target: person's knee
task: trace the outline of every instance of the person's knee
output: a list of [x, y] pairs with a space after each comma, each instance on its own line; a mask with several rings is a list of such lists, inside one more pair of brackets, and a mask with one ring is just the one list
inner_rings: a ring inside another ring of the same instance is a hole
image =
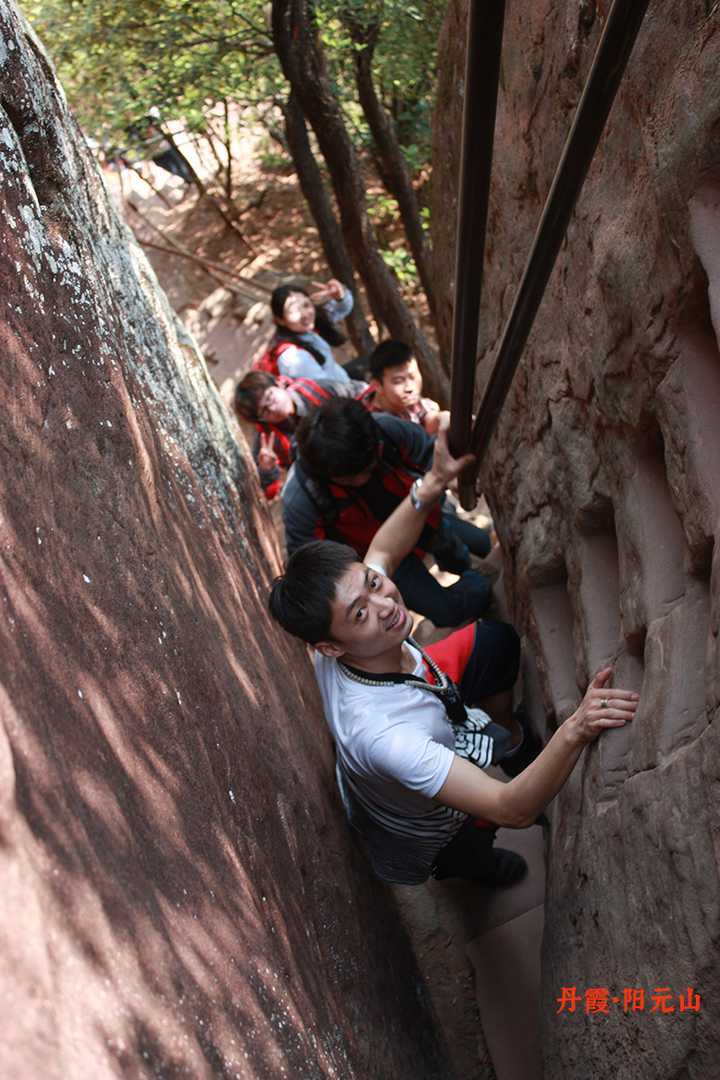
[[462, 530], [461, 535], [463, 540], [473, 554], [484, 559], [489, 554], [492, 548], [492, 544], [490, 532], [486, 529], [475, 526], [470, 523], [465, 523], [465, 528]]
[[511, 624], [499, 621], [494, 623], [496, 631], [498, 646], [498, 650], [505, 658], [509, 669], [513, 667], [516, 677], [518, 672], [521, 652], [521, 639], [515, 628]]
[[426, 594], [411, 600], [404, 595], [405, 602], [412, 610], [428, 619], [437, 627], [457, 626], [456, 613], [452, 604], [448, 604], [445, 597], [432, 594]]
[[463, 613], [460, 621], [480, 617], [486, 610], [492, 598], [492, 583], [487, 577], [475, 571], [469, 571], [462, 574], [459, 581], [451, 588], [458, 600], [458, 604]]
[[[487, 608], [491, 598], [491, 583], [483, 575], [470, 571], [461, 575], [460, 579], [454, 585], [444, 588], [441, 593], [435, 594], [424, 613], [438, 626], [451, 627], [480, 617]], [[434, 610], [430, 613], [429, 607]]]
[[443, 516], [444, 529], [457, 536], [460, 540], [473, 555], [484, 558], [489, 554], [492, 548], [492, 543], [490, 531], [454, 515]]
[[498, 693], [512, 688], [518, 677], [521, 653], [521, 639], [514, 627], [505, 621], [485, 620], [478, 624], [476, 632], [478, 644], [493, 670], [494, 676], [492, 693]]
[[473, 553], [483, 558], [490, 554], [492, 547], [492, 538], [489, 530], [482, 528], [477, 528], [478, 535], [477, 540], [478, 547], [477, 550], [473, 548]]
[[445, 571], [459, 575], [467, 571], [471, 568], [470, 552], [466, 544], [458, 536], [448, 533], [443, 536], [442, 543], [436, 545], [433, 551], [434, 558], [439, 569]]
[[403, 560], [393, 577], [406, 605], [414, 611], [428, 618], [438, 627], [454, 627], [481, 617], [489, 604], [492, 594], [492, 586], [488, 579], [475, 571], [468, 571], [462, 574], [457, 582], [445, 588], [431, 575], [416, 556], [412, 555]]
[[406, 605], [418, 614], [428, 619], [437, 627], [453, 627], [465, 620], [460, 606], [454, 598], [448, 595], [450, 589], [439, 587], [430, 589], [403, 587], [400, 582], [396, 581]]

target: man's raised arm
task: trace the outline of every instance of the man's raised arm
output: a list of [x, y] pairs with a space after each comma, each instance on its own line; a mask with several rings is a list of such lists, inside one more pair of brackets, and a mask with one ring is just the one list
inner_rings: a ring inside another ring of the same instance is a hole
[[385, 521], [375, 535], [365, 557], [365, 563], [376, 563], [382, 566], [388, 576], [392, 576], [402, 559], [413, 550], [425, 524], [428, 514], [448, 486], [474, 459], [474, 455], [468, 454], [456, 460], [450, 454], [447, 442], [447, 430], [449, 418], [447, 413], [436, 440], [431, 469], [414, 483], [410, 493]]

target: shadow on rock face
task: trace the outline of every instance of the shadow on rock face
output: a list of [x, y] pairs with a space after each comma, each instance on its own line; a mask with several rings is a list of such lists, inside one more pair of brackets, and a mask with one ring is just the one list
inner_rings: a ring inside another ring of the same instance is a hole
[[387, 891], [372, 882], [346, 831], [335, 793], [332, 754], [307, 653], [269, 624], [264, 600], [279, 557], [253, 471], [193, 344], [174, 319], [143, 257], [119, 223], [41, 55], [11, 5], [0, 1], [0, 101], [14, 100], [13, 110], [0, 109], [2, 338], [0, 667], [3, 734], [0, 749], [0, 875], [6, 910], [0, 932], [0, 984], [14, 1001], [4, 1021], [0, 1073], [53, 1078], [114, 1076], [441, 1076], [443, 1057], [413, 960]]

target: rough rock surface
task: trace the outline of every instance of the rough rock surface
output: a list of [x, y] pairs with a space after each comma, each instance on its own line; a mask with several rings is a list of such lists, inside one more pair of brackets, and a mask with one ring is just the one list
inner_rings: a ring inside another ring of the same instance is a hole
[[[536, 719], [551, 726], [568, 716], [593, 670], [614, 658], [617, 684], [642, 689], [642, 705], [632, 729], [605, 735], [585, 757], [554, 806], [544, 947], [544, 1049], [547, 1077], [571, 1080], [701, 1078], [718, 1074], [720, 1024], [710, 1004], [720, 991], [718, 856], [718, 706], [720, 702], [719, 594], [720, 426], [720, 11], [716, 3], [652, 1], [480, 477], [504, 547], [511, 602], [534, 661], [543, 700]], [[531, 5], [508, 0], [488, 237], [478, 388], [482, 389], [610, 3], [543, 0]], [[441, 81], [435, 130], [436, 256], [445, 348], [450, 328], [453, 227], [449, 191], [454, 190], [462, 83], [462, 3], [451, 3], [440, 63]], [[609, 991], [608, 1015], [586, 1014], [585, 992], [595, 987]], [[644, 1008], [624, 1013], [624, 988], [645, 990]], [[556, 1015], [562, 987], [576, 987], [580, 1005]], [[678, 1008], [690, 985], [704, 997], [700, 1012]], [[668, 988], [674, 1012], [663, 1014], [655, 1000], [657, 988]]]
[[42, 51], [11, 5], [0, 1], [0, 311], [2, 423], [0, 529], [0, 899], [0, 1076], [43, 1080], [121, 1077], [411, 1078], [447, 1076], [421, 982], [388, 892], [373, 884], [349, 840], [335, 795], [332, 756], [306, 652], [271, 627], [264, 613], [264, 592], [277, 562], [250, 462], [234, 441], [227, 416], [192, 342], [175, 321], [143, 256], [119, 224]]

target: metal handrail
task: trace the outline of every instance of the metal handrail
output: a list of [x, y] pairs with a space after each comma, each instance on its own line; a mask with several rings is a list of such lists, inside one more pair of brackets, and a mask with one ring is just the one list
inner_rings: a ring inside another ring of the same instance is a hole
[[[505, 0], [470, 0], [468, 12], [460, 171], [458, 188], [451, 365], [451, 420], [448, 435], [451, 451], [459, 456], [469, 444], [471, 435], [480, 303], [481, 299], [486, 227], [505, 7]], [[474, 496], [474, 475], [460, 480], [460, 496], [463, 503]]]
[[[467, 474], [474, 482], [495, 428], [565, 234], [569, 220], [596, 149], [650, 0], [614, 0], [546, 202], [515, 300], [499, 345], [494, 366], [473, 427], [469, 448], [477, 457]], [[473, 509], [475, 496], [473, 487], [471, 503], [461, 503], [467, 509]], [[468, 490], [464, 484], [461, 494]]]

